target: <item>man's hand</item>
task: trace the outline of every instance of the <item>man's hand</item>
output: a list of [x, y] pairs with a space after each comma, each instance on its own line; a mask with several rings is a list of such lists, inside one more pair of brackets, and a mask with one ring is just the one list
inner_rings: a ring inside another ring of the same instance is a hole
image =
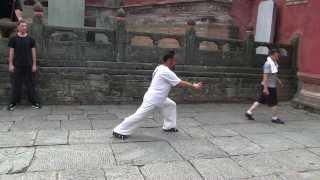
[[9, 64], [9, 72], [13, 73], [15, 69], [14, 65], [13, 64]]
[[269, 95], [269, 92], [268, 88], [264, 88], [263, 91], [263, 92], [265, 95]]
[[199, 83], [193, 83], [192, 86], [194, 89], [198, 90], [202, 89], [203, 85], [202, 82], [197, 82]]
[[32, 72], [36, 72], [37, 71], [37, 67], [38, 66], [34, 65], [32, 67]]

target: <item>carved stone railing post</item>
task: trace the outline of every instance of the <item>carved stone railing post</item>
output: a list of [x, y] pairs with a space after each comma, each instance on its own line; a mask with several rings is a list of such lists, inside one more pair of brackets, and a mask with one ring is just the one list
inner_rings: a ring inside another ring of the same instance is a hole
[[194, 27], [196, 23], [192, 20], [189, 20], [187, 23], [188, 27], [185, 34], [185, 44], [184, 42], [185, 48], [185, 64], [191, 64], [194, 59], [195, 59], [196, 53], [198, 49], [196, 48], [198, 48], [196, 36], [196, 32]]
[[126, 61], [127, 57], [127, 51], [128, 39], [128, 35], [126, 27], [126, 23], [125, 16], [126, 16], [125, 12], [122, 8], [118, 10], [116, 20], [116, 25], [115, 29], [116, 39], [115, 45], [116, 49], [115, 48], [116, 57], [116, 61], [121, 62]]
[[156, 56], [159, 60], [159, 62], [161, 62], [161, 58], [159, 44], [159, 39], [158, 38], [154, 38], [153, 41], [153, 45], [155, 49], [156, 55]]
[[34, 10], [33, 21], [31, 25], [30, 32], [29, 32], [31, 36], [35, 39], [37, 46], [37, 52], [39, 55], [43, 55], [44, 54], [43, 50], [44, 50], [43, 44], [44, 46], [44, 41], [43, 43], [44, 38], [43, 33], [44, 29], [43, 18], [43, 12], [44, 12], [42, 4], [38, 2], [34, 5], [33, 10]]
[[299, 44], [300, 38], [297, 34], [291, 41], [292, 48], [291, 55], [291, 68], [296, 72], [297, 72], [297, 68], [298, 64], [297, 65], [298, 58]]
[[254, 58], [255, 56], [255, 49], [254, 38], [253, 31], [249, 29], [246, 32], [245, 49], [245, 50], [247, 61], [249, 61], [252, 66], [256, 66], [257, 64]]

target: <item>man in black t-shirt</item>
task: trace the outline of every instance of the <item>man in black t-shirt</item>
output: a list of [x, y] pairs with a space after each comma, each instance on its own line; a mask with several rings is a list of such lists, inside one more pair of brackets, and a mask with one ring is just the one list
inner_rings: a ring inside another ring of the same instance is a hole
[[29, 101], [31, 102], [34, 109], [39, 109], [40, 105], [37, 100], [35, 88], [34, 86], [33, 75], [37, 70], [36, 59], [36, 47], [35, 49], [36, 44], [34, 40], [27, 33], [27, 23], [24, 21], [19, 21], [17, 29], [18, 29], [18, 33], [14, 37], [10, 38], [8, 46], [9, 48], [9, 72], [12, 73], [13, 82], [12, 85], [12, 94], [11, 101], [7, 109], [10, 111], [14, 110], [17, 103], [20, 102], [22, 86], [24, 84], [26, 85]]
[[[14, 22], [22, 20], [22, 7], [20, 1], [21, 0], [0, 0], [0, 20], [6, 22], [10, 22], [10, 21]], [[2, 29], [1, 32], [1, 36], [4, 37], [9, 37], [10, 33], [15, 29], [9, 28], [5, 29]]]

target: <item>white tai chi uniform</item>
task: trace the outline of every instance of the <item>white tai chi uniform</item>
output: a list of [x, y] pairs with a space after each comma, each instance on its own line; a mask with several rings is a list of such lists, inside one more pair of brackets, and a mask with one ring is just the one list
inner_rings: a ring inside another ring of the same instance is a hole
[[154, 71], [152, 81], [147, 91], [144, 96], [143, 101], [141, 105], [135, 113], [124, 119], [124, 121], [114, 128], [114, 132], [123, 135], [128, 135], [132, 134], [133, 130], [138, 127], [138, 123], [150, 114], [157, 108], [160, 108], [160, 112], [164, 118], [163, 129], [167, 129], [176, 128], [176, 103], [168, 97], [169, 91], [170, 93], [171, 87], [178, 85], [181, 81], [181, 79], [177, 77], [178, 76], [165, 65], [159, 65]]

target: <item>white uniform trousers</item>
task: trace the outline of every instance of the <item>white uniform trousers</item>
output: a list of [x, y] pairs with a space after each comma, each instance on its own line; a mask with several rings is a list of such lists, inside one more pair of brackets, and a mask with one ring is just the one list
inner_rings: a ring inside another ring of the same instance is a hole
[[119, 134], [124, 135], [131, 135], [134, 130], [138, 127], [140, 121], [142, 120], [152, 113], [156, 108], [160, 108], [160, 112], [162, 117], [164, 118], [163, 129], [167, 129], [176, 128], [176, 103], [172, 100], [170, 98], [166, 98], [166, 100], [162, 104], [158, 106], [153, 104], [149, 102], [144, 101], [134, 114], [133, 114], [126, 118], [116, 127], [115, 127], [113, 131]]

